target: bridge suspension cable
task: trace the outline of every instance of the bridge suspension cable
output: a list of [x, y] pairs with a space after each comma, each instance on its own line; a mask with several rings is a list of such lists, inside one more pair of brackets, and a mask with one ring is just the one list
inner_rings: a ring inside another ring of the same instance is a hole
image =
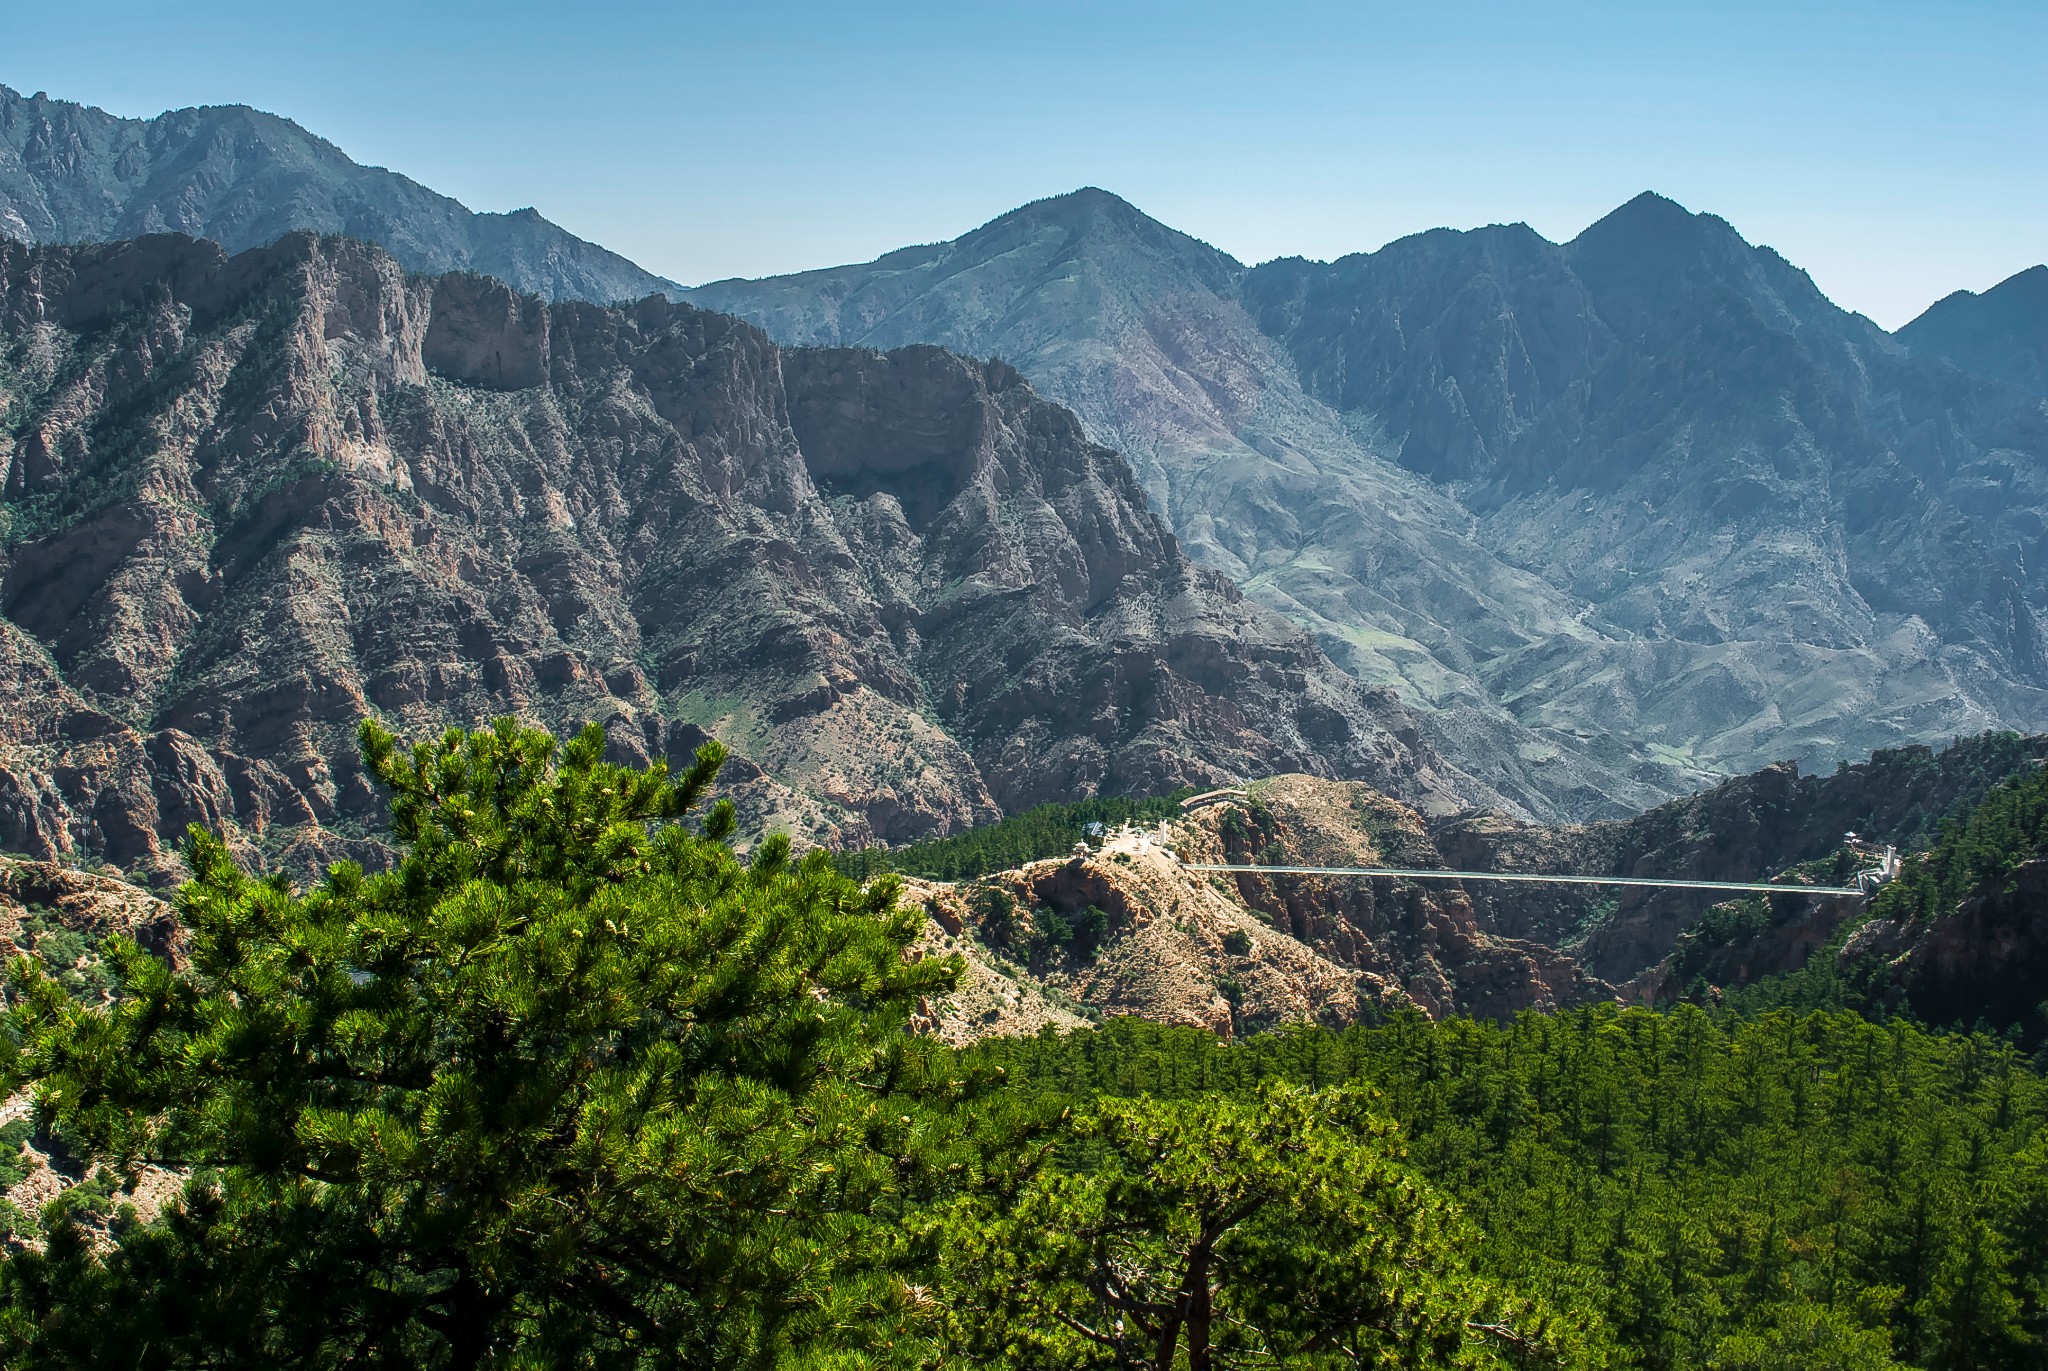
[[1433, 869], [1297, 866], [1197, 863], [1181, 863], [1186, 870], [1212, 872], [1245, 872], [1267, 874], [1382, 877], [1412, 879], [1573, 884], [1851, 897], [1867, 893], [1861, 887], [1834, 887], [1693, 880], [1587, 876], [1534, 873], [1474, 872]]

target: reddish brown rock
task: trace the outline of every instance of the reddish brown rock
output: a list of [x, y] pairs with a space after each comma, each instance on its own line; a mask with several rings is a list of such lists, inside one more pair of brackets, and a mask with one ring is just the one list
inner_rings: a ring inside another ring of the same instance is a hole
[[2035, 1040], [2048, 1033], [2048, 860], [2032, 860], [1990, 882], [1954, 908], [1932, 919], [1883, 919], [1866, 924], [1851, 937], [1839, 955], [1845, 968], [1875, 961], [1883, 964], [1877, 983], [1881, 997], [1896, 1007], [1903, 1003], [1925, 1022], [2021, 1026]]
[[780, 350], [748, 324], [653, 297], [625, 309], [541, 302], [479, 277], [410, 278], [377, 248], [299, 235], [239, 256], [173, 236], [79, 248], [0, 247], [0, 391], [9, 419], [0, 571], [0, 840], [40, 857], [80, 851], [166, 876], [187, 823], [219, 827], [252, 859], [306, 864], [346, 851], [373, 859], [382, 803], [356, 760], [355, 728], [367, 716], [416, 737], [510, 713], [561, 731], [599, 721], [621, 761], [681, 759], [714, 734], [740, 754], [726, 779], [750, 826], [852, 844], [944, 833], [1047, 799], [1151, 791], [1292, 769], [1360, 779], [1441, 810], [1490, 794], [1432, 756], [1401, 706], [1336, 670], [1304, 635], [1188, 561], [1146, 507], [1127, 466], [1005, 368], [919, 347], [892, 353]]

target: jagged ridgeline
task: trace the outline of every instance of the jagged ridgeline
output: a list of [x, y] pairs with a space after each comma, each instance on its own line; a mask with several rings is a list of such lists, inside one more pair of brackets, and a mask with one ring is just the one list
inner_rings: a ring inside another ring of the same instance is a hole
[[945, 881], [961, 881], [1066, 854], [1076, 845], [1124, 824], [1152, 825], [1181, 814], [1180, 798], [1194, 792], [1184, 788], [1170, 796], [1145, 798], [1113, 797], [1038, 806], [1020, 815], [945, 838], [916, 843], [897, 849], [874, 847], [835, 854], [834, 865], [844, 874], [863, 881], [887, 871]]
[[512, 714], [565, 732], [599, 720], [618, 760], [683, 762], [711, 734], [735, 753], [721, 778], [747, 826], [847, 848], [941, 836], [1054, 801], [1167, 791], [1289, 770], [1344, 777], [1451, 808], [1493, 795], [1438, 760], [1403, 706], [1338, 670], [1302, 632], [1189, 561], [1146, 504], [1126, 463], [1006, 367], [936, 350], [780, 349], [751, 324], [652, 296], [624, 309], [542, 301], [476, 275], [410, 276], [377, 247], [296, 234], [240, 256], [176, 235], [86, 247], [0, 247], [0, 849], [46, 858], [85, 852], [168, 879], [185, 825], [197, 821], [273, 865], [307, 875], [341, 855], [383, 864], [382, 806], [355, 753], [356, 724], [375, 717], [414, 739]]

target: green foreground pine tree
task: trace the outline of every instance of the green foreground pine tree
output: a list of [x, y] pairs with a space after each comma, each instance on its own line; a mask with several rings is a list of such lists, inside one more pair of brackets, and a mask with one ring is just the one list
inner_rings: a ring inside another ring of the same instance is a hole
[[1397, 1130], [1372, 1112], [1373, 1093], [1354, 1084], [1317, 1091], [1272, 1083], [1245, 1098], [1098, 1099], [1011, 1181], [955, 1202], [943, 1251], [949, 1345], [965, 1353], [964, 1364], [1050, 1371], [1204, 1371], [1270, 1367], [1425, 1371], [1433, 1368], [1602, 1367], [1611, 1363], [1597, 1333], [1474, 1273], [1465, 1256], [1479, 1241], [1444, 1197], [1401, 1161]]
[[771, 838], [744, 864], [727, 847], [734, 815], [721, 803], [688, 825], [724, 755], [710, 743], [683, 777], [607, 764], [595, 725], [566, 744], [509, 723], [406, 751], [372, 724], [362, 730], [368, 767], [391, 792], [398, 865], [374, 877], [343, 863], [309, 894], [243, 872], [217, 838], [193, 830], [179, 910], [190, 931], [190, 967], [177, 974], [127, 941], [107, 949], [124, 993], [111, 1009], [84, 1007], [25, 961], [16, 964], [10, 1084], [34, 1083], [42, 1116], [71, 1149], [121, 1174], [149, 1161], [194, 1171], [185, 1199], [156, 1225], [119, 1224], [109, 1252], [60, 1219], [43, 1245], [0, 1266], [0, 1333], [11, 1366], [731, 1366], [913, 1363], [925, 1295], [897, 1274], [901, 1209], [939, 1159], [945, 1059], [902, 1031], [916, 1000], [951, 987], [957, 963], [905, 958], [921, 919], [898, 909], [893, 877], [861, 887]]
[[25, 958], [13, 966], [7, 1085], [33, 1085], [44, 1128], [107, 1177], [155, 1163], [190, 1173], [184, 1196], [152, 1224], [118, 1219], [102, 1238], [52, 1204], [38, 1246], [0, 1261], [0, 1365], [10, 1368], [673, 1367], [803, 1371], [908, 1368], [1469, 1368], [1609, 1365], [1596, 1319], [1562, 1318], [1470, 1268], [1475, 1238], [1450, 1204], [1402, 1160], [1399, 1135], [1356, 1087], [1271, 1088], [1248, 1100], [1122, 1101], [989, 1089], [1004, 1073], [908, 1032], [915, 1005], [954, 986], [962, 965], [913, 952], [922, 914], [901, 908], [894, 876], [861, 886], [775, 839], [736, 859], [730, 805], [697, 811], [723, 755], [709, 744], [685, 777], [607, 765], [596, 727], [565, 744], [508, 722], [403, 752], [375, 726], [362, 734], [369, 769], [390, 791], [397, 866], [374, 877], [344, 863], [308, 893], [245, 873], [217, 838], [193, 831], [179, 908], [190, 935], [188, 964], [177, 971], [118, 938], [105, 949], [121, 991], [110, 1003], [82, 1003]]

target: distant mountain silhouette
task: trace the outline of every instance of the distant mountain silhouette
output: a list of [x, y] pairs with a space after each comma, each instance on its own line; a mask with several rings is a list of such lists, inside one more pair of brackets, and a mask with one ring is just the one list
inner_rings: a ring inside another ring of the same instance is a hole
[[2048, 265], [2037, 265], [2018, 273], [1980, 295], [1966, 290], [1947, 296], [1897, 332], [1897, 337], [1917, 355], [1942, 358], [1962, 369], [2004, 380], [2038, 394], [2048, 394]]
[[183, 109], [145, 120], [118, 118], [94, 107], [20, 94], [0, 85], [0, 235], [34, 243], [110, 241], [170, 230], [212, 239], [232, 251], [266, 245], [294, 230], [346, 235], [383, 245], [409, 271], [477, 271], [552, 299], [629, 300], [675, 287], [616, 254], [574, 236], [527, 208], [504, 214], [477, 214], [397, 173], [356, 164], [337, 148], [288, 120], [240, 105]]
[[[1645, 193], [1561, 245], [1518, 225], [1424, 233], [1327, 264], [1286, 258], [1250, 269], [1093, 188], [1010, 212], [956, 241], [892, 253], [872, 263], [690, 292], [790, 340], [892, 343], [921, 340], [1006, 358], [1132, 458], [1157, 506], [1195, 554], [1315, 632], [1339, 661], [1432, 712], [1460, 764], [1540, 811], [1599, 813], [1595, 793], [1622, 807], [1785, 757], [1817, 766], [1903, 742], [1939, 741], [1994, 725], [2048, 727], [2048, 670], [2041, 644], [2048, 506], [2048, 417], [2010, 385], [1945, 366], [1825, 298], [1805, 273], [1716, 218]], [[2015, 334], [2031, 317], [2000, 289], [1984, 297]]]

